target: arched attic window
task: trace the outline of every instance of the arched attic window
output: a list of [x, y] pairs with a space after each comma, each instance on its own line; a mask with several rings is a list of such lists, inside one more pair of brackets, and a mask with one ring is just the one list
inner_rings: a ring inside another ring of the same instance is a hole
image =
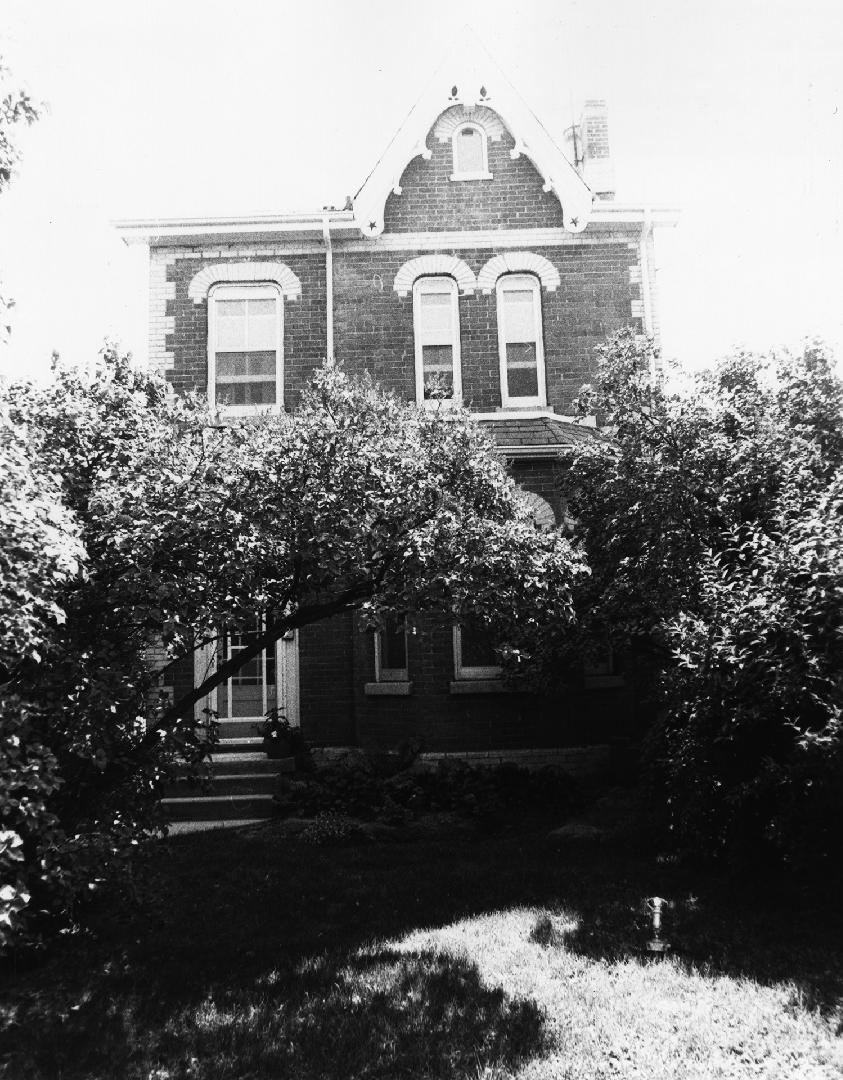
[[463, 180], [492, 179], [488, 168], [488, 140], [486, 131], [480, 125], [473, 123], [462, 123], [454, 132], [452, 139], [453, 161], [453, 173], [449, 179], [456, 181]]

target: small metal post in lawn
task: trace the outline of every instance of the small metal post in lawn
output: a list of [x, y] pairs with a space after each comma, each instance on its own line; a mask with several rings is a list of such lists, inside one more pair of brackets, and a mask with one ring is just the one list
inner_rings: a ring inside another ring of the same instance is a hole
[[646, 948], [648, 952], [655, 954], [663, 954], [671, 948], [670, 943], [662, 939], [661, 935], [662, 917], [663, 908], [671, 906], [670, 901], [657, 896], [647, 899], [646, 904], [652, 916], [652, 922], [653, 938], [647, 942]]

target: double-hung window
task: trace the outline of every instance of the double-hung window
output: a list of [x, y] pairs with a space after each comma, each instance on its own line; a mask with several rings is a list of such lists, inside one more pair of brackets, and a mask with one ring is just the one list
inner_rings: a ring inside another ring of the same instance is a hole
[[460, 399], [462, 394], [458, 294], [456, 281], [450, 277], [420, 277], [413, 286], [414, 312], [416, 379], [416, 399], [420, 403]]
[[404, 619], [388, 619], [382, 629], [375, 633], [375, 673], [377, 682], [408, 682], [407, 637], [406, 625]]
[[546, 402], [544, 356], [542, 334], [540, 282], [530, 274], [508, 274], [499, 277], [497, 285], [498, 335], [499, 340], [502, 406], [543, 406]]
[[283, 405], [283, 301], [278, 287], [271, 285], [219, 285], [209, 294], [209, 353], [208, 396], [210, 405], [224, 407], [231, 412], [246, 413]]
[[455, 675], [456, 680], [471, 680], [500, 679], [502, 670], [494, 636], [489, 629], [468, 622], [460, 626], [454, 627], [453, 635]]

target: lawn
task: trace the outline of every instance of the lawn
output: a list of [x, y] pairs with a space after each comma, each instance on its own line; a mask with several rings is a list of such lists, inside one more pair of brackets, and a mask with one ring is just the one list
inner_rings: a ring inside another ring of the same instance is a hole
[[[175, 837], [157, 844], [137, 874], [137, 902], [112, 900], [90, 913], [90, 931], [65, 936], [49, 955], [6, 971], [1, 1010], [0, 1075], [12, 1078], [170, 1080], [273, 1077], [334, 1078], [553, 1078], [833, 1077], [843, 1075], [840, 1033], [841, 953], [837, 897], [795, 879], [738, 881], [668, 865], [634, 845], [553, 839], [545, 822], [523, 821], [494, 836], [467, 828], [404, 840], [315, 847], [284, 835], [277, 824]], [[665, 929], [677, 949], [667, 959], [652, 959], [640, 950], [649, 935], [641, 900], [656, 894], [675, 901]]]

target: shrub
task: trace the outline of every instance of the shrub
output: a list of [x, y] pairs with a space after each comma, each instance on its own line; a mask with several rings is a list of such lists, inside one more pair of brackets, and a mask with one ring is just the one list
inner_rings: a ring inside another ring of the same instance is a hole
[[639, 697], [649, 701], [649, 771], [654, 807], [678, 850], [708, 856], [766, 854], [801, 863], [835, 851], [840, 826], [836, 774], [840, 764], [843, 680], [843, 385], [822, 345], [807, 345], [799, 355], [737, 353], [678, 388], [652, 378], [651, 352], [627, 333], [602, 350], [599, 385], [583, 394], [583, 409], [603, 412], [615, 441], [590, 447], [571, 462], [568, 485], [592, 575], [574, 599], [580, 618], [569, 648], [583, 657], [601, 638], [634, 654]]
[[664, 678], [665, 715], [653, 741], [654, 771], [666, 795], [667, 823], [677, 843], [684, 850], [733, 853], [753, 857], [764, 854], [804, 864], [841, 848], [839, 782], [843, 767], [843, 477], [819, 498], [791, 503], [778, 533], [770, 536], [756, 527], [733, 531], [731, 547], [719, 555], [710, 554], [700, 569], [703, 602], [698, 615], [684, 614], [667, 628], [676, 661]]

